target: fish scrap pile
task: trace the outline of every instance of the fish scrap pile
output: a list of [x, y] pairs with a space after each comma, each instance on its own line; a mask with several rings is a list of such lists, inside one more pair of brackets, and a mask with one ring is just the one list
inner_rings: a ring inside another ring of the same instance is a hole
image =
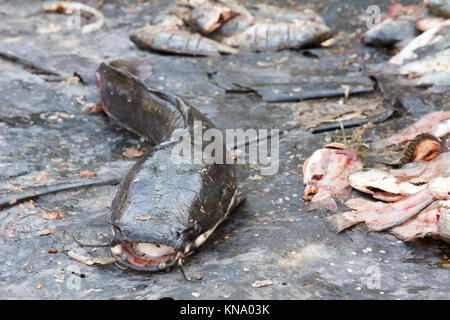
[[129, 37], [139, 48], [179, 54], [190, 55], [216, 56], [222, 53], [227, 54], [235, 54], [248, 51], [275, 51], [285, 49], [295, 49], [319, 44], [331, 37], [331, 30], [317, 13], [309, 9], [292, 9], [280, 8], [268, 5], [257, 5], [247, 8], [231, 0], [178, 0], [178, 8], [155, 20], [155, 24], [149, 25], [135, 31]]
[[374, 168], [362, 170], [362, 160], [358, 153], [350, 148], [337, 144], [326, 145], [324, 149], [317, 150], [304, 162], [303, 171], [305, 187], [304, 201], [311, 200], [311, 209], [325, 209], [336, 211], [337, 207], [334, 197], [349, 195], [352, 188], [370, 195], [378, 201], [358, 198], [349, 199], [345, 204], [354, 210], [333, 215], [329, 217], [339, 232], [363, 221], [371, 231], [389, 231], [402, 240], [407, 241], [428, 236], [438, 237], [450, 241], [450, 152], [447, 145], [450, 135], [450, 111], [437, 111], [429, 114], [401, 132], [389, 138], [377, 141], [373, 145], [374, 149], [394, 144], [408, 144], [396, 169], [384, 170]]
[[393, 4], [382, 18], [380, 23], [368, 30], [361, 38], [361, 42], [367, 45], [393, 48], [395, 54], [387, 63], [382, 65], [382, 74], [388, 74], [408, 76], [406, 80], [399, 82], [405, 85], [424, 86], [434, 85], [439, 86], [450, 86], [450, 0], [424, 0], [424, 6], [413, 5], [405, 6], [400, 3]]

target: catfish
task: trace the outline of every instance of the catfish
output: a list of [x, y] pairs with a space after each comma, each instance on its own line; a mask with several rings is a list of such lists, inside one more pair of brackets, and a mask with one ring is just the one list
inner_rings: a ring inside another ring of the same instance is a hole
[[161, 91], [153, 90], [140, 79], [141, 70], [147, 71], [143, 75], [148, 75], [148, 68], [141, 69], [138, 62], [127, 62], [122, 60], [101, 64], [96, 73], [102, 109], [114, 122], [135, 133], [155, 146], [150, 152], [140, 159], [130, 170], [121, 183], [111, 205], [111, 220], [113, 239], [110, 245], [112, 255], [120, 265], [136, 270], [152, 272], [166, 270], [177, 264], [181, 266], [183, 259], [204, 243], [214, 231], [220, 223], [226, 220], [232, 210], [246, 198], [239, 198], [234, 165], [219, 161], [208, 163], [193, 161], [182, 162], [174, 161], [175, 150], [179, 145], [180, 137], [193, 137], [194, 125], [201, 124], [204, 130], [215, 128], [212, 122], [198, 110], [177, 96]]

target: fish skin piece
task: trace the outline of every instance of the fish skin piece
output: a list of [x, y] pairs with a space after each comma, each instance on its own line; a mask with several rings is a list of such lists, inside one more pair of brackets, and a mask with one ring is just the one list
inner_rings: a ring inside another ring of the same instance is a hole
[[190, 14], [189, 23], [191, 25], [202, 34], [208, 34], [219, 28], [223, 23], [238, 14], [228, 7], [219, 3], [215, 3], [207, 2], [203, 4], [194, 8]]
[[356, 151], [347, 148], [341, 144], [330, 144], [321, 149], [317, 150], [303, 163], [303, 181], [305, 185], [303, 200], [306, 201], [311, 200], [310, 210], [319, 209], [325, 209], [333, 211], [337, 211], [337, 206], [333, 197], [340, 196], [344, 196], [349, 194], [351, 190], [347, 181], [347, 177], [349, 173], [362, 169], [362, 159]]
[[406, 165], [400, 169], [395, 169], [391, 170], [391, 174], [400, 180], [406, 180], [413, 184], [426, 183], [430, 181], [434, 178], [440, 176], [445, 176], [450, 175], [450, 152], [446, 152], [439, 155], [434, 159], [428, 162], [422, 161], [413, 162]]
[[448, 0], [424, 0], [424, 4], [432, 14], [443, 17], [448, 18], [450, 18], [450, 1]]
[[388, 47], [392, 46], [401, 41], [408, 41], [413, 39], [417, 34], [415, 26], [415, 17], [401, 17], [397, 19], [389, 19], [382, 22], [378, 24], [371, 28], [362, 35], [361, 40], [362, 44], [378, 47]]
[[436, 72], [425, 74], [418, 78], [414, 79], [406, 79], [399, 82], [399, 84], [409, 86], [433, 86], [431, 85], [440, 86], [450, 86], [450, 71], [447, 71], [443, 72]]
[[393, 203], [375, 202], [362, 206], [359, 210], [353, 211], [349, 211], [332, 215], [328, 218], [333, 224], [337, 230], [338, 233], [358, 223], [365, 222], [370, 231], [382, 231], [401, 224], [414, 216], [435, 200], [432, 194], [427, 188], [421, 191], [402, 200]]
[[450, 19], [447, 19], [433, 28], [426, 31], [408, 43], [400, 52], [395, 55], [389, 60], [388, 64], [395, 65], [401, 65], [405, 63], [405, 61], [415, 59], [419, 56], [415, 51], [420, 48], [427, 46], [440, 41], [447, 34], [450, 27]]
[[440, 17], [428, 16], [429, 17], [418, 18], [416, 19], [415, 26], [419, 31], [424, 32], [437, 26], [441, 24], [445, 19]]
[[420, 212], [419, 214], [403, 223], [389, 230], [389, 232], [393, 234], [398, 238], [406, 242], [419, 238], [423, 238], [427, 236], [438, 236], [442, 235], [443, 238], [450, 238], [450, 221], [445, 220], [449, 212], [450, 214], [450, 201], [436, 201]]
[[392, 202], [404, 198], [399, 196], [406, 196], [414, 194], [426, 188], [426, 185], [417, 186], [407, 181], [402, 181], [391, 173], [376, 168], [365, 171], [357, 171], [349, 174], [348, 179], [349, 184], [354, 188], [362, 192], [370, 194], [375, 198], [380, 200]]
[[412, 75], [417, 76], [431, 73], [435, 73], [450, 72], [450, 48], [445, 50], [436, 52], [421, 59], [410, 62], [400, 67], [398, 73], [402, 75]]
[[253, 50], [257, 51], [264, 50], [274, 50], [274, 51], [291, 48], [293, 49], [320, 44], [331, 37], [331, 30], [327, 25], [309, 21], [281, 22], [266, 20], [268, 21], [257, 21], [252, 25], [238, 33], [222, 39], [222, 43], [232, 47], [238, 47], [241, 49]]
[[373, 148], [377, 149], [386, 147], [395, 144], [399, 144], [408, 141], [413, 140], [416, 136], [420, 134], [425, 133], [431, 134], [439, 138], [450, 132], [450, 121], [445, 121], [450, 119], [450, 111], [438, 111], [430, 113], [417, 121], [397, 134], [388, 138], [376, 141], [372, 145]]
[[218, 56], [222, 53], [233, 54], [239, 53], [236, 49], [202, 36], [198, 33], [195, 33], [175, 27], [163, 27], [156, 25], [150, 25], [133, 32], [130, 36], [130, 40], [136, 44], [139, 48], [174, 53], [178, 54], [206, 56]]
[[429, 183], [427, 187], [427, 188], [431, 194], [432, 194], [435, 199], [444, 200], [450, 199], [450, 176], [445, 177], [439, 176], [440, 177], [433, 178]]

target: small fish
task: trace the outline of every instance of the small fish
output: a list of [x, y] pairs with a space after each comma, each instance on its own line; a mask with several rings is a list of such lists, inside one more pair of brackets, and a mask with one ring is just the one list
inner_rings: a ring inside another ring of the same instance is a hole
[[450, 152], [446, 152], [441, 154], [434, 159], [428, 162], [420, 161], [410, 163], [405, 165], [403, 168], [391, 170], [391, 174], [395, 176], [398, 179], [404, 181], [406, 180], [413, 184], [421, 184], [428, 183], [432, 179], [436, 177], [441, 175], [443, 176], [450, 175]]
[[365, 171], [358, 171], [351, 173], [348, 177], [349, 184], [354, 188], [362, 192], [370, 194], [376, 199], [389, 202], [394, 202], [403, 199], [407, 196], [412, 195], [426, 188], [426, 185], [417, 186], [407, 181], [403, 181], [396, 177], [391, 173], [376, 168]]
[[398, 134], [382, 140], [375, 141], [372, 145], [375, 149], [384, 148], [391, 145], [398, 144], [412, 140], [418, 135], [422, 133], [427, 133], [439, 138], [444, 136], [450, 132], [450, 111], [436, 111], [438, 112], [433, 112], [425, 116], [413, 124], [402, 131]]
[[424, 0], [424, 4], [428, 9], [431, 13], [437, 16], [448, 18], [450, 18], [450, 1], [448, 0]]
[[139, 48], [174, 53], [178, 54], [206, 56], [218, 56], [222, 53], [231, 54], [237, 54], [238, 50], [236, 49], [202, 36], [201, 34], [182, 29], [176, 26], [165, 27], [158, 25], [150, 25], [133, 32], [130, 36], [130, 40], [136, 44]]
[[410, 241], [419, 238], [423, 238], [427, 236], [440, 237], [444, 239], [450, 239], [450, 201], [446, 200], [439, 201], [436, 201], [420, 212], [419, 214], [403, 223], [389, 230], [393, 234], [398, 238], [404, 241]]
[[194, 8], [190, 14], [189, 23], [191, 25], [202, 34], [208, 34], [219, 28], [223, 23], [234, 17], [237, 13], [230, 8], [220, 3], [216, 2], [207, 2], [203, 4]]
[[232, 47], [238, 47], [243, 49], [259, 51], [262, 50], [279, 50], [291, 48], [294, 49], [319, 44], [331, 37], [331, 29], [324, 24], [308, 21], [283, 22], [266, 20], [258, 20], [252, 25], [238, 33], [222, 39], [222, 43]]
[[337, 206], [334, 197], [339, 196], [344, 196], [349, 194], [351, 190], [347, 181], [347, 176], [353, 172], [362, 169], [362, 159], [356, 151], [348, 148], [341, 144], [334, 143], [327, 145], [322, 149], [317, 150], [303, 163], [303, 179], [305, 186], [303, 200], [307, 201], [311, 200], [310, 210], [318, 209], [337, 210]]

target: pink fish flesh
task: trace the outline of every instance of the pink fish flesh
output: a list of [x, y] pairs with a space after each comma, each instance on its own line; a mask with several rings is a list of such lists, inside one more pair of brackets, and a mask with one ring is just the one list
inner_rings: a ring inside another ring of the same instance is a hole
[[361, 222], [365, 222], [368, 227], [371, 231], [382, 231], [400, 225], [420, 212], [435, 200], [446, 200], [450, 199], [450, 177], [437, 177], [430, 181], [427, 188], [402, 200], [393, 203], [375, 202], [370, 202], [366, 204], [357, 201], [355, 205], [360, 205], [359, 209], [355, 211], [349, 211], [333, 215], [328, 218], [335, 226], [339, 232]]
[[393, 203], [375, 202], [362, 206], [359, 210], [353, 211], [349, 211], [332, 215], [328, 219], [332, 221], [339, 232], [340, 232], [358, 223], [365, 222], [370, 231], [380, 231], [399, 225], [417, 214], [424, 208], [428, 206], [434, 199], [432, 194], [427, 188], [417, 193], [402, 200]]
[[362, 168], [362, 162], [361, 158], [357, 152], [351, 149], [347, 148], [341, 144], [330, 144], [321, 149], [317, 150], [304, 162], [303, 169], [303, 179], [305, 186], [303, 200], [307, 201], [311, 199], [311, 204], [310, 209], [326, 209], [334, 211], [338, 209], [333, 197], [348, 195], [351, 190], [347, 181], [347, 178], [349, 174]]
[[419, 213], [419, 214], [400, 225], [388, 230], [398, 238], [404, 241], [410, 241], [417, 238], [423, 238], [426, 236], [441, 236], [439, 237], [450, 239], [450, 233], [449, 226], [450, 220], [446, 220], [450, 212], [450, 201], [436, 201]]

